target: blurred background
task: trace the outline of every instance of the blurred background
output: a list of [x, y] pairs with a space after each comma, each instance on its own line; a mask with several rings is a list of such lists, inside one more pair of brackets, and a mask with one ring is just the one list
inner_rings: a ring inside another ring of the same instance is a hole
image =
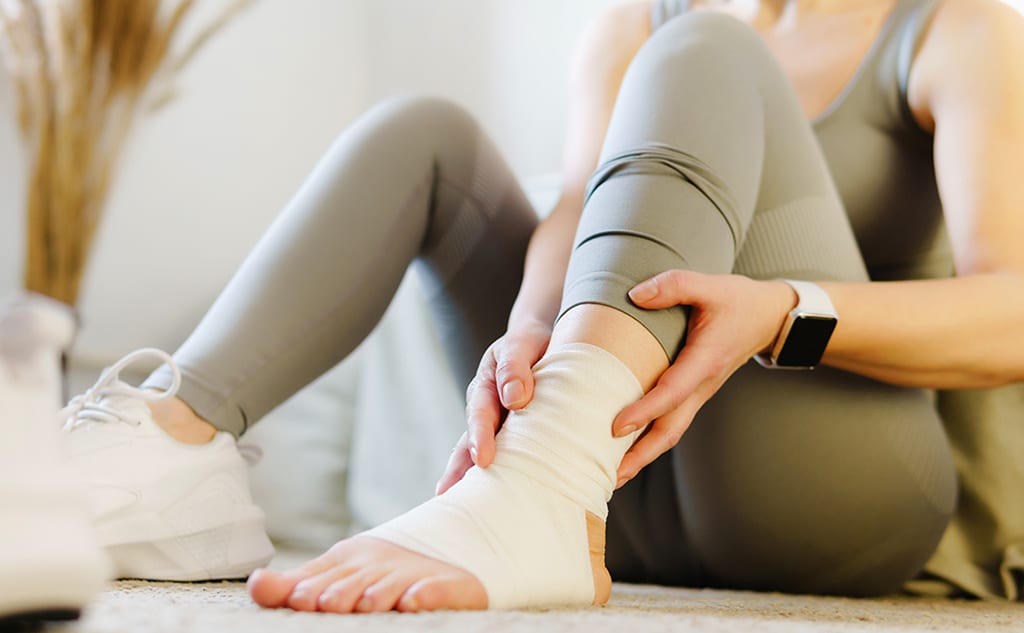
[[[258, 0], [226, 26], [185, 70], [172, 103], [137, 122], [124, 152], [83, 291], [81, 309], [85, 324], [78, 346], [79, 357], [104, 358], [111, 352], [151, 344], [172, 348], [190, 329], [197, 311], [208, 305], [241, 259], [341, 129], [372, 104], [387, 96], [405, 93], [429, 93], [449, 96], [475, 112], [523, 178], [539, 178], [557, 169], [565, 110], [565, 81], [569, 54], [579, 30], [606, 0]], [[0, 83], [0, 295], [20, 284], [23, 172], [7, 81]]]

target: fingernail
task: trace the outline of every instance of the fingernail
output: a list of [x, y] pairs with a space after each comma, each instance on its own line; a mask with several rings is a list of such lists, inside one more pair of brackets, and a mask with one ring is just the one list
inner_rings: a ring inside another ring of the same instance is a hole
[[512, 405], [516, 404], [522, 399], [524, 392], [523, 384], [519, 379], [508, 382], [504, 385], [502, 391], [504, 403], [507, 405]]
[[616, 490], [620, 488], [626, 483], [630, 480], [629, 479], [624, 477], [620, 477], [617, 481], [615, 488]]
[[368, 611], [372, 610], [373, 606], [372, 601], [368, 598], [364, 596], [360, 599], [356, 605], [356, 610], [361, 611]]
[[629, 297], [636, 302], [645, 302], [657, 296], [659, 291], [657, 280], [652, 279], [639, 284], [629, 291]]
[[628, 436], [633, 433], [638, 429], [638, 425], [627, 425], [627, 426], [620, 428], [614, 437], [621, 438]]
[[475, 446], [471, 446], [469, 451], [473, 462], [475, 465], [477, 462], [477, 450]]

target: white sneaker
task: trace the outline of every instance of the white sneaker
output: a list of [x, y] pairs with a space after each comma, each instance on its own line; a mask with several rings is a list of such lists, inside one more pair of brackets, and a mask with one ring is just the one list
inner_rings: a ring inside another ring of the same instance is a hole
[[[64, 411], [67, 421], [64, 428], [70, 440], [72, 465], [89, 486], [95, 525], [101, 542], [114, 562], [117, 577], [182, 581], [241, 578], [268, 562], [275, 552], [264, 530], [265, 514], [254, 504], [250, 492], [246, 462], [231, 434], [220, 432], [207, 445], [187, 445], [172, 438], [155, 423], [146, 402], [173, 397], [180, 384], [180, 373], [170, 356], [158, 349], [141, 349], [125, 357], [102, 373], [97, 383], [85, 393], [72, 399]], [[172, 368], [176, 379], [171, 389], [163, 393], [146, 392], [118, 380], [121, 369], [146, 356], [158, 358]]]
[[25, 296], [0, 311], [0, 518], [0, 629], [12, 621], [31, 620], [72, 619], [103, 588], [110, 569], [94, 535], [83, 490], [79, 489], [59, 451], [57, 425], [61, 388], [60, 359], [76, 328], [68, 306], [40, 296]]

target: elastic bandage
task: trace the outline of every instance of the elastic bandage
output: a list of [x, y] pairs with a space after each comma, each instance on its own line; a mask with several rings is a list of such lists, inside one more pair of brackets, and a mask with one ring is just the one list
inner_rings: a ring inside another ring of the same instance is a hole
[[608, 503], [616, 482], [617, 467], [636, 436], [613, 438], [612, 422], [621, 409], [643, 396], [642, 388], [630, 370], [611, 353], [590, 344], [573, 343], [550, 352], [534, 367], [535, 385], [532, 402], [523, 410], [510, 412], [497, 437], [496, 458], [489, 468], [472, 467], [454, 487], [400, 517], [364, 533], [471, 572], [486, 588], [490, 608], [591, 604], [594, 599], [594, 583], [586, 522], [587, 511], [606, 520]]

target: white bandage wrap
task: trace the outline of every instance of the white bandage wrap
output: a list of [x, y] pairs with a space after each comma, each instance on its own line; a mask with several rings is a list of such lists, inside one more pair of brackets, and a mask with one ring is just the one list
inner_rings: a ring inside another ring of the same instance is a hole
[[612, 421], [621, 409], [643, 396], [641, 386], [630, 370], [611, 353], [591, 345], [574, 343], [551, 352], [534, 367], [535, 385], [533, 400], [524, 410], [510, 413], [498, 436], [495, 462], [485, 470], [474, 466], [449, 492], [428, 501], [408, 513], [365, 533], [464, 569], [480, 580], [488, 593], [489, 608], [591, 604], [595, 596], [586, 525], [587, 510], [603, 519], [616, 481], [616, 469], [636, 435], [615, 439], [611, 432]]

